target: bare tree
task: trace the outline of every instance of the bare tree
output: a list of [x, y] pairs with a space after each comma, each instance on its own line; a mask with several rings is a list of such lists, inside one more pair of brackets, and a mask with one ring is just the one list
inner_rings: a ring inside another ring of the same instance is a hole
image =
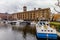
[[[60, 8], [60, 0], [57, 0], [57, 2], [58, 3], [54, 4]], [[59, 13], [60, 13], [60, 11], [56, 10], [56, 8], [54, 8], [55, 11]]]

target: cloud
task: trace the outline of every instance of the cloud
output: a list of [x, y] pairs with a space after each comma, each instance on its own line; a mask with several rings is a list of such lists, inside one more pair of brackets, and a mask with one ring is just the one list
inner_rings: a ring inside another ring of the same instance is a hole
[[23, 6], [27, 6], [28, 11], [29, 10], [33, 10], [33, 8], [40, 8], [38, 7], [42, 8], [46, 8], [50, 7], [52, 11], [52, 12], [56, 12], [52, 10], [55, 10], [52, 8], [57, 6], [53, 5], [58, 1], [56, 0], [0, 0], [0, 12], [8, 12], [9, 13], [21, 11], [23, 10], [23, 8], [22, 10]]

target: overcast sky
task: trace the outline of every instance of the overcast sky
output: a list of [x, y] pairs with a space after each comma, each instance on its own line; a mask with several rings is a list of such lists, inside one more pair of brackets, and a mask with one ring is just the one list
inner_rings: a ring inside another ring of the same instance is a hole
[[0, 12], [4, 12], [2, 13], [6, 12], [10, 13], [14, 12], [18, 12], [23, 10], [23, 6], [27, 6], [28, 11], [29, 10], [33, 10], [35, 8], [51, 8], [51, 12], [55, 13], [53, 12], [55, 12], [53, 9], [54, 6], [57, 10], [60, 10], [59, 8], [55, 6], [55, 2], [56, 4], [57, 0], [0, 0]]

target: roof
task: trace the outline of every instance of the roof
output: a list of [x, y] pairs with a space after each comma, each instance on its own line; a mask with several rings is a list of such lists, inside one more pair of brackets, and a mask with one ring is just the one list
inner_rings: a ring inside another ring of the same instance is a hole
[[45, 8], [43, 9], [42, 9], [38, 10], [40, 9], [36, 10], [26, 11], [14, 13], [13, 14], [21, 13], [28, 12], [34, 12], [39, 11], [50, 10], [50, 8]]

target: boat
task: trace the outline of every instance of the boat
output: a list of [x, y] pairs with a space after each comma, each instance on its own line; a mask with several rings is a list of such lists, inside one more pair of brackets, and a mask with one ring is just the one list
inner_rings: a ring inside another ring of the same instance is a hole
[[19, 27], [20, 23], [20, 22], [24, 22], [24, 20], [16, 20], [12, 21], [8, 21], [9, 24], [14, 25], [18, 25]]
[[23, 21], [19, 20], [14, 20], [16, 21], [9, 21], [9, 23], [13, 26], [22, 27], [26, 27], [24, 26], [31, 24], [29, 22], [25, 21], [21, 20]]
[[55, 29], [51, 27], [50, 28], [50, 23], [49, 25], [50, 21], [45, 20], [41, 20], [37, 22], [36, 27], [36, 36], [39, 40], [40, 38], [47, 39], [45, 38], [51, 39], [55, 39], [53, 40], [57, 39], [57, 34], [56, 29]]

